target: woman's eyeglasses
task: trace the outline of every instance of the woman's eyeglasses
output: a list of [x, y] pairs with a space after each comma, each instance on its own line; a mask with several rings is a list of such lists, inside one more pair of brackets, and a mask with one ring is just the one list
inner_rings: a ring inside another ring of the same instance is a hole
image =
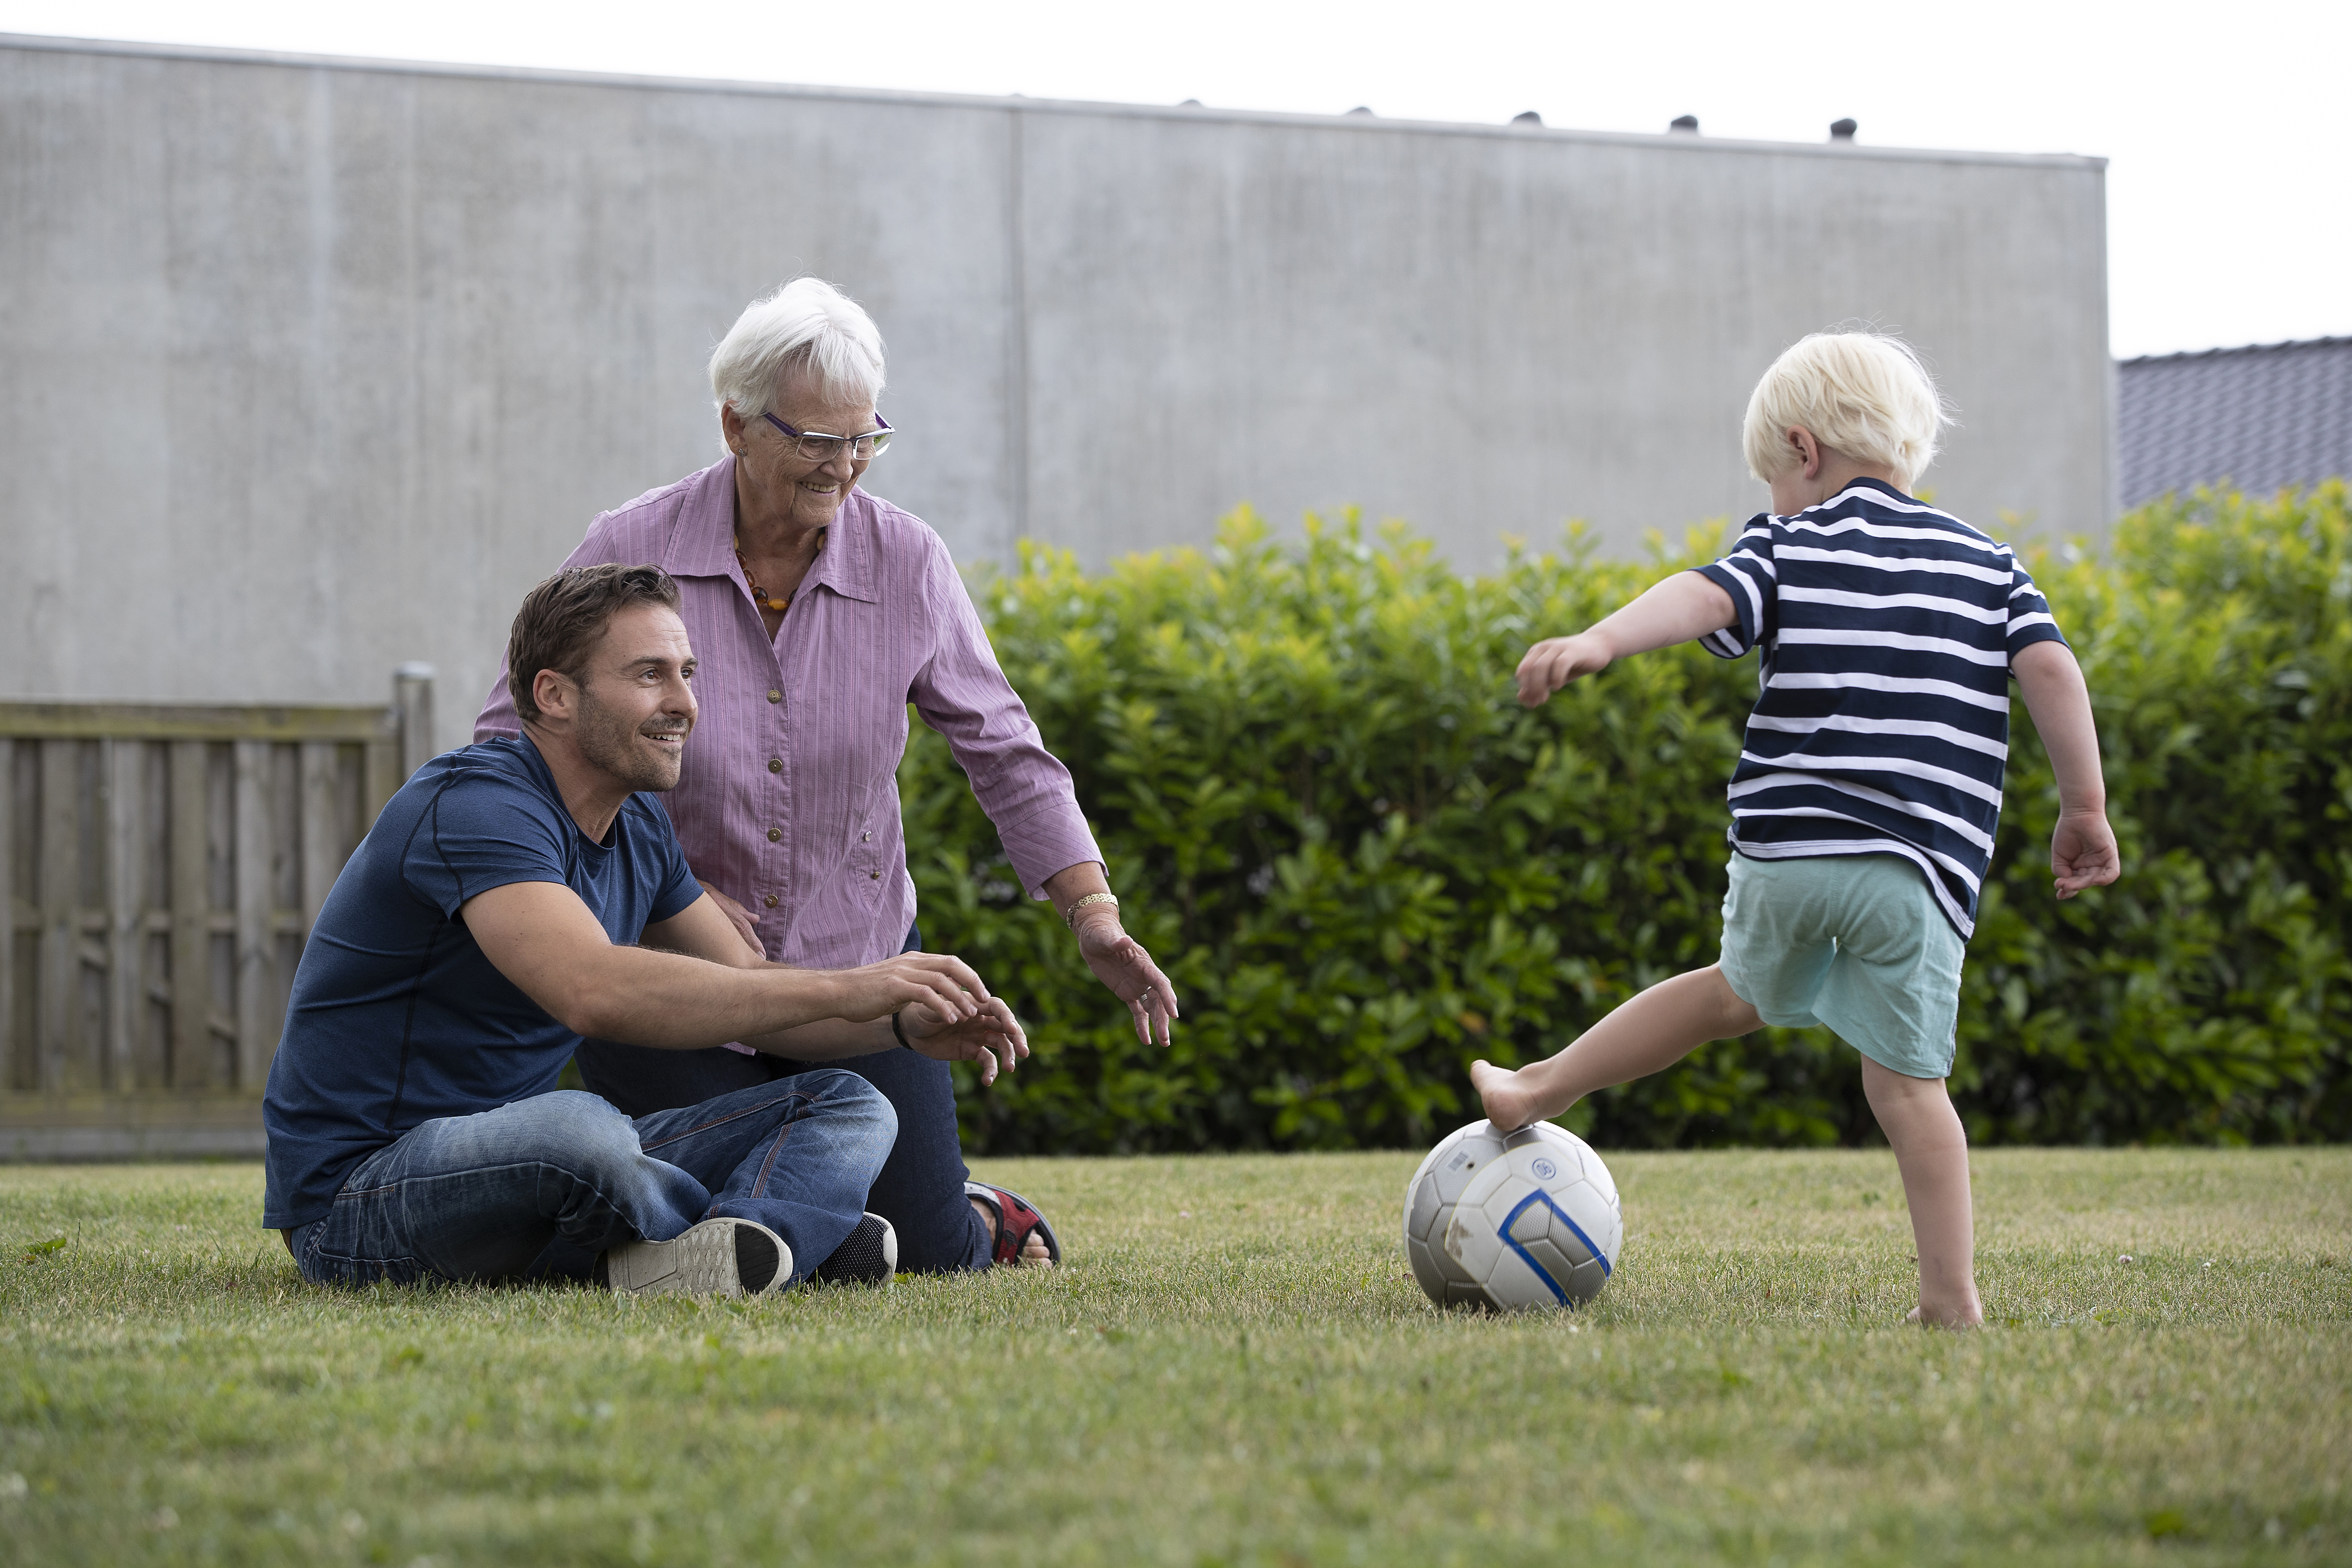
[[797, 456], [807, 462], [821, 463], [833, 461], [846, 447], [856, 461], [867, 461], [886, 449], [894, 432], [887, 420], [876, 414], [877, 431], [858, 436], [838, 436], [796, 429], [770, 412], [761, 417], [794, 442]]

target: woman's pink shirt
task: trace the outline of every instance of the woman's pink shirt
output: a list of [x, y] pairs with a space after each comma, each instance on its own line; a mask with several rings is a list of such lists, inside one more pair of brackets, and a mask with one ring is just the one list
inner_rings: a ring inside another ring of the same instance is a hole
[[[944, 542], [922, 521], [857, 489], [850, 492], [773, 639], [770, 639], [733, 552], [734, 463], [731, 458], [597, 517], [563, 567], [656, 563], [677, 580], [697, 670], [691, 684], [700, 712], [683, 756], [679, 784], [664, 798], [695, 875], [753, 911], [769, 957], [798, 967], [841, 968], [876, 962], [898, 952], [916, 914], [895, 778], [908, 736], [908, 703], [945, 737], [1032, 897], [1060, 869], [1101, 858], [1063, 764], [1046, 751], [1034, 723], [1003, 674]], [[475, 740], [520, 732], [503, 665], [475, 726]]]

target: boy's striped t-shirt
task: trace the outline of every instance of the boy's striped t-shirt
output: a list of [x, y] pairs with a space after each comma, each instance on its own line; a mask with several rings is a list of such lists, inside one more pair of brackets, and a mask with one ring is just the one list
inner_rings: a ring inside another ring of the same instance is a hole
[[1835, 497], [1789, 518], [1759, 513], [1724, 559], [1698, 569], [1733, 598], [1738, 622], [1702, 639], [1710, 652], [1727, 658], [1761, 647], [1760, 689], [1728, 792], [1736, 850], [1759, 859], [1892, 853], [1917, 864], [1955, 929], [1969, 936], [1999, 820], [2007, 750], [2011, 660], [2032, 642], [2063, 639], [2042, 595], [2009, 547], [1879, 480], [1858, 479]]

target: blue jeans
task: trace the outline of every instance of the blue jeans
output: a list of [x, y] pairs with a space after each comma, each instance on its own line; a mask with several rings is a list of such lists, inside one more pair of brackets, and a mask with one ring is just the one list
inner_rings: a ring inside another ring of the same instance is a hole
[[[952, 1080], [948, 1064], [895, 1047], [890, 1050], [826, 1064], [857, 1074], [879, 1089], [898, 1114], [899, 1134], [865, 1205], [891, 1223], [899, 1241], [898, 1270], [907, 1273], [985, 1269], [992, 1263], [992, 1234], [963, 1195], [968, 1170], [961, 1152]], [[769, 1056], [747, 1056], [720, 1047], [697, 1051], [663, 1050], [589, 1040], [574, 1055], [585, 1086], [627, 1113], [639, 1115], [698, 1102], [809, 1072], [808, 1065]], [[919, 951], [920, 931], [910, 928], [904, 951]]]
[[752, 1219], [781, 1235], [792, 1248], [794, 1279], [806, 1279], [849, 1236], [894, 1142], [898, 1120], [887, 1100], [858, 1075], [818, 1068], [692, 1105], [631, 1120], [595, 1094], [560, 1090], [480, 1113], [426, 1121], [366, 1158], [353, 1170], [327, 1216], [294, 1230], [288, 1239], [302, 1276], [318, 1284], [589, 1277], [601, 1251], [631, 1239], [669, 1240], [703, 1218]]

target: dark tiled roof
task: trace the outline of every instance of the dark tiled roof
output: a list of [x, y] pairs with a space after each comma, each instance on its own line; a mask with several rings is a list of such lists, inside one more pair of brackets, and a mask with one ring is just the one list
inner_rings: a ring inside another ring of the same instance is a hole
[[2119, 500], [2127, 509], [2173, 490], [2227, 480], [2256, 495], [2352, 472], [2352, 336], [2333, 338], [2132, 359], [2118, 363]]

